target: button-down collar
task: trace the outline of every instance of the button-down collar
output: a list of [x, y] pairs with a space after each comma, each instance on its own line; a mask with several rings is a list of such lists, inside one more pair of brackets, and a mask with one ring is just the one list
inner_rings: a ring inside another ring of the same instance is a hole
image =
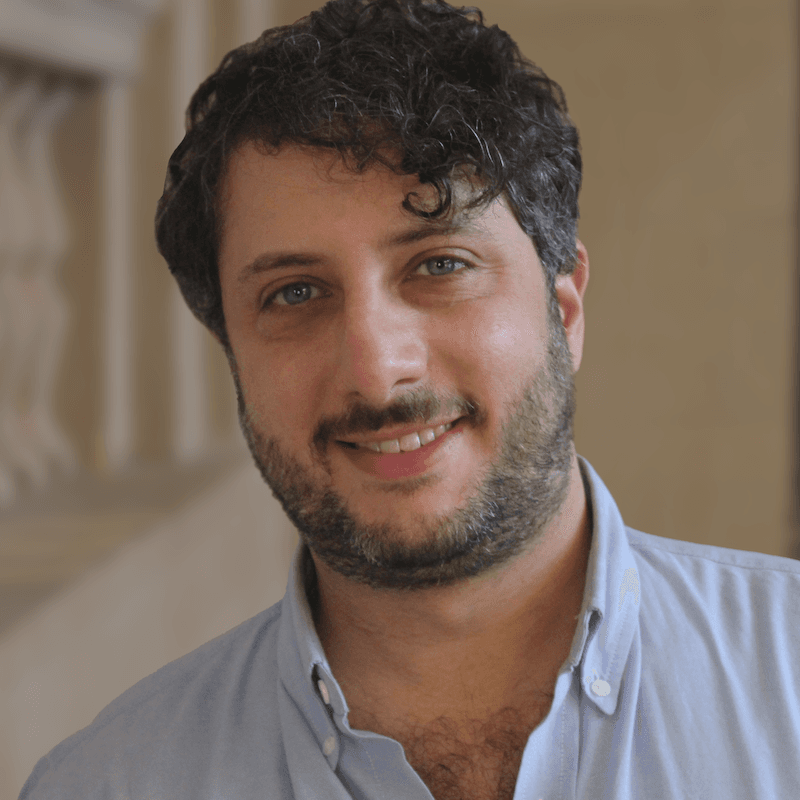
[[593, 535], [587, 571], [586, 585], [579, 627], [568, 662], [571, 667], [580, 665], [582, 690], [590, 701], [608, 715], [616, 710], [624, 670], [638, 620], [640, 601], [640, 585], [638, 568], [627, 538], [624, 524], [616, 504], [589, 463], [580, 459], [593, 519]]

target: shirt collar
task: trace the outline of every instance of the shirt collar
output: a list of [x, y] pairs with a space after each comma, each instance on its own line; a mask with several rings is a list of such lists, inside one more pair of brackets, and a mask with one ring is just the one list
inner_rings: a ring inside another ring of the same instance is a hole
[[[640, 596], [639, 574], [620, 513], [610, 493], [589, 463], [584, 458], [578, 458], [591, 511], [592, 537], [584, 596], [577, 629], [565, 668], [577, 672], [582, 690], [588, 699], [607, 715], [613, 713], [616, 707], [628, 654], [637, 624]], [[313, 574], [313, 567], [307, 547], [301, 543], [295, 552], [285, 596], [282, 602], [280, 630], [278, 642], [278, 662], [281, 681], [296, 704], [302, 709], [320, 745], [331, 735], [331, 724], [334, 719], [341, 732], [348, 712], [346, 700], [331, 671], [315, 628], [306, 590], [308, 576]]]
[[337, 741], [348, 710], [344, 696], [330, 669], [315, 627], [306, 589], [307, 582], [313, 574], [313, 564], [307, 547], [301, 542], [296, 549], [292, 562], [286, 592], [282, 601], [277, 656], [280, 680], [287, 692], [307, 721], [319, 746], [323, 749], [332, 769], [336, 769], [340, 747], [325, 747], [326, 743]]
[[640, 598], [639, 572], [618, 507], [597, 473], [585, 459], [579, 458], [580, 465], [592, 514], [592, 541], [587, 569], [587, 579], [578, 627], [568, 661], [570, 669], [578, 668], [581, 688], [587, 698], [606, 714], [612, 714], [616, 708], [624, 671], [634, 634], [638, 625]]

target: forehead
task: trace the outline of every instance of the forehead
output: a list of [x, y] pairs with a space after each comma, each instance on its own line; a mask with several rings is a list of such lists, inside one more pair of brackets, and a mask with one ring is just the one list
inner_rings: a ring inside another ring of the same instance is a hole
[[[373, 202], [380, 197], [384, 210], [395, 210], [411, 218], [425, 219], [402, 205], [407, 196], [412, 196], [414, 208], [422, 212], [432, 212], [438, 207], [439, 195], [433, 185], [421, 183], [416, 175], [401, 174], [378, 162], [360, 171], [351, 167], [337, 151], [297, 144], [288, 144], [275, 151], [248, 140], [235, 149], [227, 159], [218, 192], [218, 216], [223, 227], [227, 215], [232, 211], [241, 212], [241, 204], [256, 200], [254, 190], [260, 195], [272, 194], [285, 211], [288, 200], [301, 204], [300, 210], [308, 204], [346, 193], [355, 201], [360, 193], [364, 202]], [[453, 194], [452, 211], [430, 222], [448, 224], [457, 216], [464, 216], [463, 208], [482, 187], [465, 169], [455, 172], [451, 179]]]
[[465, 173], [452, 179], [453, 210], [431, 219], [405, 207], [407, 197], [417, 211], [430, 211], [438, 207], [438, 192], [433, 186], [421, 183], [416, 175], [398, 174], [381, 163], [358, 172], [351, 169], [337, 152], [290, 144], [273, 153], [249, 141], [231, 155], [220, 187], [218, 207], [219, 272], [237, 271], [267, 250], [300, 252], [310, 245], [313, 250], [338, 250], [342, 256], [387, 249], [391, 246], [409, 245], [430, 237], [456, 235], [480, 239], [508, 240], [521, 238], [528, 247], [533, 246], [502, 198], [472, 209], [463, 210], [481, 186]]

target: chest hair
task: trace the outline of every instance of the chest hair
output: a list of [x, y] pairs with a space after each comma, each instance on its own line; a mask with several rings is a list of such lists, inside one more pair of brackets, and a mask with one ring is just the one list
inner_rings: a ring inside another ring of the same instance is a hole
[[403, 745], [407, 759], [437, 800], [512, 800], [524, 750], [531, 732], [537, 727], [548, 713], [552, 700], [552, 694], [542, 694], [528, 699], [524, 707], [506, 707], [484, 720], [467, 719], [458, 721], [446, 715], [422, 724], [400, 726], [389, 734]]

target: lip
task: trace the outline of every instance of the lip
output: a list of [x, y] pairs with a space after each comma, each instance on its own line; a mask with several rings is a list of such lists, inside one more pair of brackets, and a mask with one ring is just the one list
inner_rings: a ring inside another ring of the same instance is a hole
[[[463, 433], [461, 419], [454, 426], [429, 444], [412, 451], [396, 453], [378, 453], [362, 448], [352, 449], [340, 444], [339, 451], [358, 468], [373, 477], [385, 480], [395, 480], [420, 476], [429, 470], [436, 462], [445, 443]], [[398, 434], [388, 435], [382, 431], [380, 439], [373, 439], [369, 441], [382, 441], [388, 438], [397, 438]], [[420, 427], [406, 429], [406, 433], [410, 433], [420, 429]], [[359, 442], [367, 441], [359, 438]], [[400, 432], [399, 436], [406, 435]]]

